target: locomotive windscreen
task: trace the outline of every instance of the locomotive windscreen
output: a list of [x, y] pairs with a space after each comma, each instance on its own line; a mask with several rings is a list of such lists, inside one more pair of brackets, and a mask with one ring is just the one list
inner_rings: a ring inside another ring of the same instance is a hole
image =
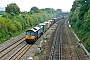
[[27, 30], [26, 35], [30, 35], [34, 36], [36, 34], [32, 31], [28, 31]]

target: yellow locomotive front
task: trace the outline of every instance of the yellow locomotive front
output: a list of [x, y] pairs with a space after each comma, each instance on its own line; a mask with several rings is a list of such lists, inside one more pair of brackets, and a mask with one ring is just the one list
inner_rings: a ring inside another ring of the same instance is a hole
[[34, 43], [35, 41], [35, 32], [31, 30], [27, 30], [26, 33], [26, 42], [29, 43]]

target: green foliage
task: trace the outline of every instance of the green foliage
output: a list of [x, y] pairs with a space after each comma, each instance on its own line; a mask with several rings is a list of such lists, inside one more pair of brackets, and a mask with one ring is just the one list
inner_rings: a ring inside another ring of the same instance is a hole
[[72, 6], [71, 10], [73, 13], [75, 9], [79, 6], [79, 2], [78, 1], [74, 1]]
[[[50, 8], [49, 7], [49, 11], [50, 9], [49, 14], [47, 9], [39, 9], [36, 7], [31, 7], [34, 8], [30, 10], [35, 11], [31, 14], [30, 12], [32, 11], [28, 12], [21, 12], [21, 13], [20, 15], [18, 11], [17, 10], [18, 13], [15, 13], [15, 12], [17, 9], [14, 11], [11, 10], [11, 12], [9, 13], [10, 10], [8, 10], [9, 7], [11, 9], [13, 5], [13, 10], [15, 6], [16, 8], [16, 4], [14, 3], [11, 4], [9, 4], [6, 9], [6, 12], [1, 16], [0, 17], [0, 43], [4, 42], [8, 40], [12, 37], [16, 36], [22, 33], [23, 32], [27, 31], [26, 30], [31, 28], [42, 22], [46, 21], [50, 19], [52, 19], [52, 17], [56, 17], [56, 13], [54, 9]], [[12, 14], [13, 13], [15, 14]]]
[[0, 15], [4, 14], [4, 11], [0, 11]]
[[50, 39], [48, 38], [43, 38], [43, 39], [48, 41]]
[[71, 23], [72, 27], [77, 34], [80, 39], [80, 41], [81, 39], [84, 45], [90, 53], [90, 0], [75, 0], [72, 6], [69, 17], [70, 25]]
[[38, 8], [34, 6], [34, 7], [31, 8], [30, 12], [31, 14], [35, 13], [39, 13], [40, 12]]
[[5, 12], [7, 12], [13, 15], [18, 14], [20, 13], [20, 9], [16, 3], [12, 3], [6, 6], [8, 7], [5, 7]]
[[47, 13], [51, 14], [55, 14], [56, 13], [54, 9], [52, 8], [47, 8], [43, 9], [48, 12]]
[[56, 11], [57, 17], [61, 17], [59, 16], [62, 15], [62, 10], [61, 9], [57, 9]]

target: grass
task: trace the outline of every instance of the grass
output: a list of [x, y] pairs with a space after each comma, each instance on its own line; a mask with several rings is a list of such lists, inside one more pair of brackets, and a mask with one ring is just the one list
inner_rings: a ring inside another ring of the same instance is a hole
[[13, 37], [17, 36], [26, 31], [24, 30], [20, 31], [19, 31], [12, 33], [12, 37], [9, 36], [11, 35], [6, 35], [5, 37], [1, 38], [0, 39], [0, 44], [8, 40]]
[[42, 38], [47, 41], [50, 39], [48, 38]]

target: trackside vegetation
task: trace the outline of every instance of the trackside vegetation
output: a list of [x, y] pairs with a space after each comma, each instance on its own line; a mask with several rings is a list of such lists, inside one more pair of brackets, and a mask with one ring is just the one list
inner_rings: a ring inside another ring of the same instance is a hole
[[88, 51], [90, 52], [90, 0], [75, 0], [73, 3], [70, 13], [69, 18], [70, 23], [72, 26], [72, 28], [78, 36]]
[[52, 18], [57, 16], [56, 11], [52, 8], [39, 9], [36, 7], [35, 6], [30, 9], [30, 11], [26, 12], [28, 11], [21, 12], [20, 9], [16, 3], [12, 3], [10, 4], [5, 7], [5, 11], [3, 15], [1, 16], [0, 17], [0, 43], [2, 43], [8, 40], [12, 37], [16, 36], [26, 31], [26, 30], [31, 28], [42, 22], [46, 21], [50, 19], [52, 19]]

